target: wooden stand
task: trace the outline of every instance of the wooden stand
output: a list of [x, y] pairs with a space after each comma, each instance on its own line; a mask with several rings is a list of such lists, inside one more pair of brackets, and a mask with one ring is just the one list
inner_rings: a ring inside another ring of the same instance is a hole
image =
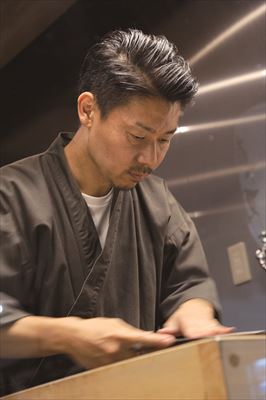
[[223, 400], [231, 398], [228, 394], [228, 385], [225, 381], [224, 363], [222, 354], [223, 350], [222, 344], [231, 343], [235, 349], [235, 343], [243, 342], [243, 354], [247, 347], [247, 343], [254, 342], [262, 357], [265, 350], [265, 335], [248, 335], [240, 336], [228, 335], [195, 341], [136, 357], [120, 362], [52, 382], [30, 389], [19, 392], [2, 398], [8, 400], [64, 400], [103, 399], [108, 400], [115, 399], [128, 400], [138, 399], [145, 400], [166, 399], [191, 400], [196, 399]]

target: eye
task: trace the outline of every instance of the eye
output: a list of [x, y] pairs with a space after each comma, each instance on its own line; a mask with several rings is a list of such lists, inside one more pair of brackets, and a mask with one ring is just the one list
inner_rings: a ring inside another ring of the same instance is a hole
[[136, 141], [141, 141], [145, 139], [145, 136], [135, 135], [129, 132], [128, 132], [131, 138]]
[[170, 139], [161, 138], [160, 140], [159, 138], [159, 143], [164, 144], [169, 144], [170, 143]]
[[142, 136], [131, 135], [135, 138], [134, 139], [138, 140], [142, 140], [145, 138]]

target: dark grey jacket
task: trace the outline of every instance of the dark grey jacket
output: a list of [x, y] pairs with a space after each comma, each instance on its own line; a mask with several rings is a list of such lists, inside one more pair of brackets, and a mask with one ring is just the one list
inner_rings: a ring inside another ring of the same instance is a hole
[[[147, 330], [157, 329], [184, 301], [197, 297], [207, 299], [219, 311], [214, 282], [209, 277], [205, 257], [194, 225], [188, 216], [167, 189], [163, 180], [152, 175], [131, 190], [125, 191], [115, 190], [109, 228], [105, 246], [102, 250], [90, 212], [70, 171], [62, 148], [72, 139], [70, 134], [61, 134], [45, 153], [19, 161], [1, 169], [1, 282], [1, 325], [5, 326], [27, 315], [36, 315], [56, 317], [72, 315], [88, 318], [97, 316], [118, 317], [137, 327]], [[2, 384], [4, 388], [2, 394], [68, 375], [76, 371], [76, 366], [65, 356], [47, 357], [40, 366], [38, 359], [7, 361], [2, 362]]]

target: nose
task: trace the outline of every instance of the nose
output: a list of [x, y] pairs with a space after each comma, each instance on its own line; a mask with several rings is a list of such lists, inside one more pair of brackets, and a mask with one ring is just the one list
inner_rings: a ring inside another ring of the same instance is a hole
[[137, 161], [139, 164], [144, 165], [149, 168], [153, 170], [154, 169], [158, 166], [160, 157], [159, 152], [159, 150], [156, 142], [152, 143], [145, 144], [139, 152], [137, 157]]

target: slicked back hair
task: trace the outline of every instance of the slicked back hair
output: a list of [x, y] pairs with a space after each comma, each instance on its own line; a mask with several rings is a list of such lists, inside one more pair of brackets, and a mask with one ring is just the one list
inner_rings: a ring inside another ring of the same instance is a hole
[[79, 82], [79, 93], [87, 91], [94, 93], [102, 118], [106, 117], [113, 108], [127, 103], [133, 96], [152, 97], [159, 97], [171, 102], [179, 101], [182, 108], [191, 101], [197, 91], [198, 83], [192, 75], [188, 64], [178, 52], [177, 47], [163, 36], [148, 35], [139, 30], [131, 29], [124, 31], [118, 30], [107, 34], [97, 43], [90, 48], [82, 65]]

